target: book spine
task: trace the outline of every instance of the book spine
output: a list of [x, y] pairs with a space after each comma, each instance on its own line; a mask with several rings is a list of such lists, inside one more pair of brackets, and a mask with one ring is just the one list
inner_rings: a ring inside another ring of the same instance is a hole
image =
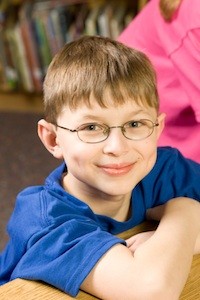
[[42, 72], [36, 49], [37, 47], [33, 34], [32, 29], [31, 23], [32, 21], [29, 14], [30, 8], [29, 6], [23, 5], [21, 9], [19, 17], [19, 19], [21, 34], [24, 46], [25, 55], [27, 59], [27, 63], [29, 68], [34, 88], [34, 91], [39, 92], [43, 91], [42, 90]]

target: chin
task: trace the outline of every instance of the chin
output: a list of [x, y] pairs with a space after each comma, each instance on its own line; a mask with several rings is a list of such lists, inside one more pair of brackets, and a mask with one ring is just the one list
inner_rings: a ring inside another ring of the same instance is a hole
[[[112, 197], [116, 197], [126, 195], [131, 193], [134, 187], [132, 187], [128, 189], [127, 187], [125, 188], [123, 188], [118, 185], [117, 186], [113, 186], [109, 188], [108, 187], [103, 189], [101, 189], [101, 192], [107, 195]], [[100, 189], [99, 190], [100, 192]]]

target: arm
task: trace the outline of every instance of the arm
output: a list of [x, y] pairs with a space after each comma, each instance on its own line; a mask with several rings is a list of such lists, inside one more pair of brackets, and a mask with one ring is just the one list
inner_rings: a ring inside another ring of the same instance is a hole
[[[155, 232], [156, 231], [146, 231], [148, 232], [143, 232], [135, 235], [126, 240], [127, 246], [132, 252], [133, 254], [137, 248], [142, 244], [148, 240]], [[149, 209], [147, 212], [147, 218], [150, 220], [160, 221], [163, 216], [165, 207], [165, 204]], [[194, 254], [200, 254], [200, 231], [197, 237], [194, 250]]]
[[[140, 233], [137, 234], [131, 237], [126, 240], [127, 246], [131, 251], [133, 253], [135, 252], [138, 247], [149, 239], [155, 232], [155, 230], [151, 231], [148, 231]], [[164, 205], [161, 205], [148, 210], [147, 213], [147, 218], [150, 220], [160, 221], [163, 215], [165, 207], [165, 203]], [[200, 254], [200, 231], [197, 237], [193, 254]]]
[[137, 248], [133, 256], [131, 251], [126, 247], [122, 245], [118, 245], [111, 248], [101, 259], [83, 282], [81, 289], [94, 295], [102, 299], [113, 299], [117, 300], [126, 299], [141, 299], [150, 300], [158, 299], [167, 300], [169, 299], [174, 300], [178, 299], [187, 279], [190, 270], [196, 238], [200, 230], [200, 221], [199, 219], [200, 207], [198, 202], [191, 199], [184, 198], [169, 201], [165, 206], [162, 218], [157, 229], [150, 239]]
[[[160, 221], [163, 216], [165, 208], [165, 204], [164, 204], [148, 210], [147, 214], [147, 218], [151, 220]], [[143, 242], [151, 236], [154, 232], [155, 231], [150, 231], [150, 232], [142, 237], [139, 236], [139, 235], [141, 234], [136, 235], [135, 241], [130, 239], [132, 239], [135, 237], [133, 237], [128, 240], [130, 247], [135, 247]], [[200, 230], [199, 233], [197, 237], [194, 250], [194, 254], [200, 254]], [[200, 208], [200, 204], [198, 201], [197, 204]], [[137, 237], [138, 235], [139, 237], [139, 240]], [[135, 244], [134, 246], [132, 245]]]

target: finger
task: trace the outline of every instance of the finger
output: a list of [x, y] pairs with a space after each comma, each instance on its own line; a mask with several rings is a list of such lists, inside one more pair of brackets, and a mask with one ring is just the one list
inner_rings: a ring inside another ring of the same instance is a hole
[[126, 243], [128, 248], [132, 246], [130, 245], [132, 245], [136, 242], [136, 238], [134, 237], [132, 237], [128, 239], [127, 238]]

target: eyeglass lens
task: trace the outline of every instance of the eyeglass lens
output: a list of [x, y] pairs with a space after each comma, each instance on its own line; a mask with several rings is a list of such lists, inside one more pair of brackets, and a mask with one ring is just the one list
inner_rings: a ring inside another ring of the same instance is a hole
[[122, 134], [127, 138], [133, 140], [141, 140], [146, 138], [152, 134], [155, 126], [157, 125], [150, 120], [141, 120], [137, 121], [130, 121], [121, 126], [114, 126], [110, 127], [104, 124], [99, 124], [95, 123], [89, 124], [85, 124], [80, 127], [77, 129], [77, 133], [80, 139], [85, 142], [90, 143], [97, 143], [103, 141], [107, 139], [111, 130], [112, 129], [117, 128], [121, 128]]

